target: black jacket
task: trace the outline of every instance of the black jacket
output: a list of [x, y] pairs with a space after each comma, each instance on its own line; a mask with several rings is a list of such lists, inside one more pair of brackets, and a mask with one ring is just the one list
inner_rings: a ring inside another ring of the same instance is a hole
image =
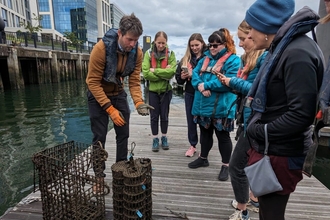
[[[323, 56], [317, 44], [310, 38], [304, 34], [311, 30], [316, 25], [309, 27], [301, 28], [296, 31], [291, 42], [286, 47], [280, 57], [275, 67], [270, 73], [266, 88], [266, 102], [265, 111], [261, 114], [261, 118], [253, 123], [251, 121], [247, 128], [248, 135], [252, 143], [257, 143], [252, 145], [259, 153], [263, 153], [265, 143], [264, 124], [268, 123], [269, 151], [269, 155], [288, 156], [292, 157], [305, 155], [305, 151], [306, 135], [315, 118], [317, 102], [317, 96], [321, 85], [324, 68]], [[270, 56], [281, 41], [286, 40], [283, 36], [288, 32], [293, 24], [310, 19], [318, 20], [318, 15], [308, 8], [305, 8], [300, 11], [282, 26], [276, 35], [269, 50]], [[267, 63], [267, 57], [264, 63]], [[262, 75], [262, 72], [257, 73]]]
[[[191, 84], [191, 80], [186, 79], [182, 79], [181, 77], [181, 73], [182, 59], [177, 66], [175, 77], [178, 84], [180, 85], [184, 85], [186, 82], [185, 88], [185, 92], [190, 94], [193, 95], [194, 95], [195, 91]], [[190, 59], [190, 63], [194, 69], [200, 59], [204, 57], [204, 53], [202, 53], [202, 55], [197, 59], [193, 56], [191, 60]]]

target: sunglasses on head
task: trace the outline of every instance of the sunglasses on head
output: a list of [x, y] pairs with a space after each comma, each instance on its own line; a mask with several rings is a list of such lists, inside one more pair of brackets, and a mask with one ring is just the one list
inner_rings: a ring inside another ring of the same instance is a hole
[[209, 43], [208, 46], [209, 48], [213, 48], [212, 47], [216, 49], [217, 48], [219, 47], [217, 46], [223, 45], [221, 43], [217, 43], [213, 44]]

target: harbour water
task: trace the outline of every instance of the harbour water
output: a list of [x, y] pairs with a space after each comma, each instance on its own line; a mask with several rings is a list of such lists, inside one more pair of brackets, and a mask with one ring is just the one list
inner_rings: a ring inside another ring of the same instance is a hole
[[[72, 140], [82, 142], [87, 144], [91, 142], [92, 136], [88, 114], [86, 95], [86, 86], [84, 81], [72, 81], [55, 84], [39, 85], [34, 85], [28, 86], [24, 89], [7, 91], [0, 93], [0, 207], [0, 217], [9, 208], [15, 205], [33, 190], [33, 164], [31, 159], [33, 154], [46, 148]], [[320, 179], [323, 184], [330, 188], [330, 152], [327, 147], [320, 147], [314, 170], [315, 176]], [[183, 102], [183, 98], [182, 94], [174, 93], [172, 103]], [[134, 107], [130, 98], [128, 100], [133, 111]], [[141, 89], [144, 91], [143, 84]]]

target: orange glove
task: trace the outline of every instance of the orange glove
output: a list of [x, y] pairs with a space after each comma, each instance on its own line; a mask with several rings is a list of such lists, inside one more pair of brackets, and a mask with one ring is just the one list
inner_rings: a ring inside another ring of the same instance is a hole
[[153, 109], [154, 111], [154, 107], [150, 106], [151, 105], [146, 104], [143, 102], [137, 102], [135, 105], [135, 106], [137, 110], [138, 114], [144, 116], [149, 115], [149, 109]]
[[125, 120], [121, 112], [116, 109], [116, 108], [111, 105], [111, 106], [106, 109], [106, 111], [109, 115], [115, 125], [120, 126], [124, 126], [122, 125], [126, 124]]
[[316, 115], [316, 119], [322, 119], [323, 115], [321, 110], [320, 109]]

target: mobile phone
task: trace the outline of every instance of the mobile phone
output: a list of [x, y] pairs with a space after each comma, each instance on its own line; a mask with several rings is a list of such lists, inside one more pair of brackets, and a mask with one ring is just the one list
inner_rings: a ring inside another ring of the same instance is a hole
[[187, 73], [188, 72], [188, 68], [186, 66], [182, 66], [181, 69], [185, 72]]
[[217, 76], [221, 78], [224, 77], [225, 77], [225, 75], [221, 73], [216, 73]]

